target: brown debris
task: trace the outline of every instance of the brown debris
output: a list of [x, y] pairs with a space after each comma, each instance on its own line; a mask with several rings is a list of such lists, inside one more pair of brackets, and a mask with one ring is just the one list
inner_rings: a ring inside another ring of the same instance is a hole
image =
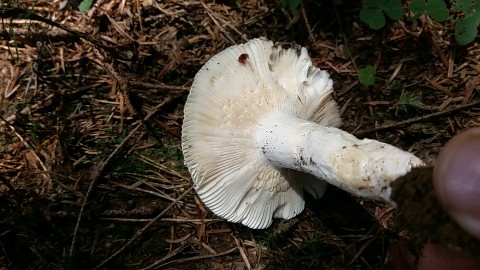
[[[59, 0], [19, 1], [19, 7], [1, 6], [0, 47], [0, 237], [0, 244], [9, 248], [0, 253], [0, 261], [11, 268], [56, 268], [60, 266], [83, 269], [102, 267], [184, 269], [256, 269], [260, 268], [301, 269], [369, 269], [382, 268], [392, 236], [388, 234], [394, 209], [381, 203], [363, 202], [331, 188], [321, 201], [308, 203], [306, 210], [294, 220], [278, 223], [266, 231], [253, 231], [236, 224], [229, 224], [211, 214], [195, 196], [187, 170], [182, 166], [180, 139], [184, 102], [195, 73], [212, 56], [226, 47], [255, 37], [266, 36], [275, 41], [296, 42], [308, 48], [315, 65], [327, 70], [332, 74], [345, 128], [363, 136], [368, 135], [416, 153], [430, 164], [434, 162], [439, 149], [450, 137], [464, 129], [480, 125], [479, 95], [480, 47], [477, 42], [465, 48], [453, 46], [452, 25], [434, 23], [428, 20], [389, 22], [383, 31], [372, 31], [361, 22], [349, 3], [338, 6], [316, 1], [302, 1], [301, 10], [285, 11], [278, 0], [254, 1], [127, 1], [99, 0], [84, 14], [77, 11], [72, 1]], [[357, 78], [357, 69], [367, 65], [377, 66], [376, 86], [362, 87]], [[400, 107], [399, 102], [405, 91], [421, 98], [422, 107]]]
[[414, 248], [417, 259], [421, 256], [421, 249], [428, 243], [443, 245], [453, 249], [462, 251], [473, 256], [477, 256], [480, 249], [480, 240], [475, 238], [464, 231], [460, 227], [442, 208], [435, 195], [433, 184], [433, 175], [432, 168], [414, 168], [411, 172], [392, 183], [392, 200], [397, 203], [398, 211], [396, 221], [396, 225], [401, 229], [407, 229], [409, 237], [414, 244]]

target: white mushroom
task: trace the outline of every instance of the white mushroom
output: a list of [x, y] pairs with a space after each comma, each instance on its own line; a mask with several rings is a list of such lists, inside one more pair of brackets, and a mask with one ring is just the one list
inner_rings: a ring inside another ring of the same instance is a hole
[[409, 153], [387, 144], [368, 139], [359, 140], [352, 135], [337, 128], [341, 123], [337, 105], [331, 96], [333, 83], [327, 72], [313, 66], [306, 49], [296, 46], [287, 50], [265, 39], [261, 38], [228, 48], [211, 58], [201, 69], [195, 77], [185, 108], [182, 136], [182, 146], [186, 165], [192, 176], [196, 192], [208, 208], [216, 214], [232, 222], [240, 222], [251, 228], [264, 228], [270, 225], [273, 217], [289, 219], [300, 213], [304, 207], [304, 190], [317, 198], [322, 196], [327, 182], [360, 197], [390, 201], [391, 188], [388, 183], [409, 172], [411, 168], [423, 164], [421, 160]]

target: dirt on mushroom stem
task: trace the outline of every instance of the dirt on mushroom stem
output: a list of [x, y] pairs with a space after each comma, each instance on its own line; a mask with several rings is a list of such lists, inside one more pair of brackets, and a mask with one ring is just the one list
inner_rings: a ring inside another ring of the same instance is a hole
[[400, 230], [407, 229], [414, 246], [414, 251], [418, 260], [422, 248], [425, 244], [430, 243], [439, 244], [463, 251], [468, 254], [477, 256], [480, 249], [480, 241], [467, 233], [455, 222], [441, 206], [435, 195], [433, 184], [433, 167], [420, 167], [413, 170], [404, 176], [391, 183], [392, 191], [391, 199], [397, 204], [397, 214], [393, 224]]

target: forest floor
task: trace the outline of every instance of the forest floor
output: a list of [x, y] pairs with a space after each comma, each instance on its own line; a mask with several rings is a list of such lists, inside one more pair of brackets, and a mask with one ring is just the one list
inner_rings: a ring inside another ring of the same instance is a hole
[[[358, 136], [378, 139], [414, 153], [431, 165], [436, 160], [439, 150], [452, 136], [465, 129], [480, 125], [480, 44], [455, 45], [453, 25], [449, 22], [440, 24], [423, 17], [417, 20], [388, 21], [383, 29], [374, 32], [359, 20], [361, 2], [334, 5], [329, 1], [306, 1], [296, 12], [282, 9], [281, 0], [217, 1], [129, 1], [99, 0], [85, 13], [79, 12], [70, 0], [24, 0], [16, 10], [2, 2], [2, 24], [0, 34], [0, 265], [1, 269], [354, 269], [377, 269], [398, 264], [412, 266], [414, 260], [408, 252], [408, 232], [392, 227], [393, 207], [383, 203], [360, 200], [331, 187], [321, 200], [308, 199], [306, 210], [289, 222], [276, 221], [270, 229], [254, 230], [224, 221], [206, 210], [192, 188], [190, 176], [183, 164], [180, 138], [184, 104], [194, 75], [207, 60], [226, 47], [262, 36], [281, 42], [294, 42], [307, 47], [315, 65], [328, 71], [334, 80], [335, 98], [340, 105], [344, 129]], [[357, 70], [368, 65], [376, 66], [376, 85], [367, 88], [358, 81]]]

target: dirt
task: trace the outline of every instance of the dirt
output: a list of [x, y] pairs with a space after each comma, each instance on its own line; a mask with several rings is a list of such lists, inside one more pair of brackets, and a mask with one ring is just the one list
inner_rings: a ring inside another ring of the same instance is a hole
[[[309, 200], [305, 210], [292, 221], [278, 221], [267, 230], [253, 230], [219, 219], [206, 209], [191, 188], [191, 179], [183, 165], [180, 143], [183, 107], [193, 76], [209, 58], [226, 47], [262, 36], [281, 42], [294, 42], [307, 47], [315, 65], [328, 71], [334, 80], [335, 97], [341, 109], [344, 129], [359, 136], [372, 138], [392, 144], [416, 154], [430, 165], [434, 163], [441, 146], [457, 133], [480, 124], [479, 90], [480, 46], [475, 42], [467, 46], [456, 46], [453, 36], [454, 30], [452, 22], [436, 23], [425, 19], [389, 21], [382, 30], [373, 31], [359, 20], [361, 2], [342, 1], [303, 1], [303, 9], [292, 11], [282, 9], [280, 0], [254, 1], [127, 1], [99, 0], [85, 13], [79, 13], [73, 1], [25, 0], [13, 6], [7, 6], [14, 1], [3, 1], [0, 7], [3, 20], [0, 29], [0, 209], [0, 267], [11, 269], [140, 269], [382, 269], [386, 260], [393, 265], [411, 265], [410, 255], [398, 251], [412, 240], [416, 227], [404, 232], [392, 227], [395, 209], [387, 204], [362, 200], [330, 187], [322, 200]], [[362, 86], [357, 77], [358, 69], [372, 64], [377, 70], [375, 86]], [[441, 225], [432, 220], [434, 228]], [[44, 19], [32, 18], [31, 13]]]
[[401, 177], [392, 183], [392, 200], [397, 203], [398, 210], [394, 224], [399, 229], [406, 229], [410, 238], [414, 245], [414, 249], [418, 259], [421, 255], [421, 249], [425, 244], [430, 243], [437, 244], [450, 247], [456, 250], [462, 251], [473, 256], [477, 256], [480, 249], [480, 241], [464, 231], [458, 225], [441, 206], [435, 195], [432, 169], [433, 168], [415, 168], [405, 176]]

